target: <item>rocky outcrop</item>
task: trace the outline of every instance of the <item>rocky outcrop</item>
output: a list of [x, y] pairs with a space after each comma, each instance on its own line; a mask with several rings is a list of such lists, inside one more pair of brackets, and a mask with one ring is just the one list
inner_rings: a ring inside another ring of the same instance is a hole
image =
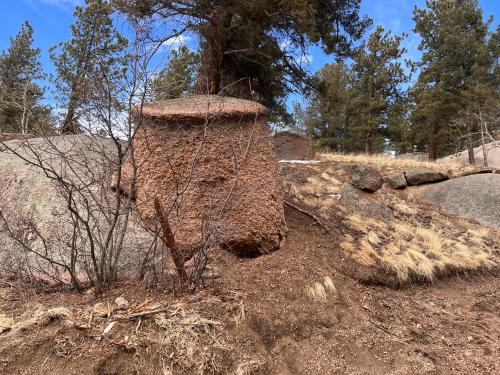
[[[497, 140], [496, 142], [492, 142], [484, 144], [484, 151], [487, 156], [487, 163], [489, 167], [500, 168], [500, 142]], [[459, 165], [465, 166], [469, 166], [469, 162], [468, 149], [460, 152], [437, 160], [436, 163], [455, 163]], [[484, 160], [483, 147], [479, 146], [473, 149], [475, 160], [476, 166], [484, 165]]]
[[[68, 247], [73, 234], [72, 216], [68, 210], [64, 192], [52, 178], [47, 177], [41, 169], [32, 166], [6, 149], [0, 148], [0, 209], [8, 221], [8, 225], [18, 233], [32, 233], [34, 227], [38, 234], [27, 237], [27, 243], [42, 254], [64, 264], [72, 264]], [[12, 140], [4, 143], [25, 159], [37, 163], [35, 156], [43, 160], [46, 167], [55, 171], [67, 181], [71, 181], [75, 186], [74, 191], [79, 187], [78, 196], [85, 197], [95, 220], [90, 222], [94, 233], [106, 231], [108, 221], [103, 219], [104, 213], [111, 216], [109, 211], [114, 207], [114, 194], [107, 190], [109, 176], [115, 171], [114, 161], [116, 150], [113, 140], [97, 137], [89, 137], [85, 135], [68, 135], [45, 138], [34, 138], [27, 140]], [[48, 265], [45, 260], [29, 252], [5, 232], [2, 221], [0, 227], [0, 264], [3, 271], [9, 271], [41, 278], [60, 270]], [[145, 253], [153, 238], [145, 229], [138, 216], [132, 210], [128, 222], [122, 252], [118, 265], [121, 275], [129, 275], [140, 267]], [[89, 259], [89, 242], [84, 232], [79, 237], [79, 259]], [[99, 208], [95, 200], [98, 196], [104, 202]], [[42, 278], [47, 282], [54, 282], [50, 279]], [[108, 195], [100, 195], [106, 191]], [[43, 236], [45, 243], [40, 240]]]
[[374, 192], [378, 190], [382, 187], [383, 183], [383, 178], [379, 171], [374, 168], [369, 166], [363, 165], [359, 165], [354, 168], [351, 177], [351, 184], [358, 189], [369, 192]]
[[276, 133], [273, 137], [273, 143], [279, 160], [312, 160], [315, 156], [314, 145], [311, 140], [299, 134], [287, 131]]
[[414, 186], [428, 183], [432, 183], [446, 180], [449, 178], [446, 174], [429, 169], [420, 167], [409, 170], [405, 172], [405, 176], [408, 186]]
[[[217, 229], [221, 246], [239, 255], [252, 256], [277, 250], [282, 242], [286, 229], [283, 205], [283, 190], [271, 135], [265, 120], [266, 108], [255, 102], [219, 96], [196, 96], [179, 99], [169, 100], [145, 105], [140, 119], [136, 113], [136, 124], [140, 124], [133, 140], [135, 159], [138, 167], [136, 189], [137, 208], [141, 217], [152, 230], [158, 223], [153, 200], [158, 197], [165, 209], [176, 241], [182, 247], [194, 249], [202, 241], [203, 229], [212, 226]], [[131, 169], [127, 168], [125, 179], [129, 178]]]
[[500, 228], [500, 175], [492, 174], [478, 174], [452, 179], [442, 183], [425, 187], [422, 193], [424, 197], [437, 204], [447, 211], [474, 219], [482, 223]]
[[339, 194], [339, 201], [347, 208], [349, 212], [358, 214], [364, 217], [376, 217], [385, 220], [393, 219], [393, 214], [387, 203], [381, 200], [373, 199], [371, 194], [363, 192], [355, 188], [350, 183], [344, 183], [340, 189]]
[[388, 186], [393, 189], [403, 189], [407, 187], [407, 182], [404, 175], [402, 174], [395, 174], [389, 176], [385, 178], [385, 181]]

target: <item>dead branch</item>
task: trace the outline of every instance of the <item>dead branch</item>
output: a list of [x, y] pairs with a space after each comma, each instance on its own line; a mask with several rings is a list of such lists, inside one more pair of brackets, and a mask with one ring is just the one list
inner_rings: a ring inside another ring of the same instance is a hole
[[324, 222], [316, 215], [312, 213], [311, 212], [301, 208], [289, 201], [285, 200], [284, 203], [286, 205], [308, 216], [311, 218], [318, 224], [328, 231], [332, 229], [334, 227], [329, 224]]
[[158, 197], [155, 197], [154, 202], [156, 214], [161, 226], [163, 234], [162, 239], [168, 248], [170, 249], [172, 258], [174, 262], [178, 275], [181, 281], [185, 282], [188, 278], [185, 270], [183, 257], [176, 242], [171, 229], [168, 219], [165, 214], [162, 206], [160, 202]]

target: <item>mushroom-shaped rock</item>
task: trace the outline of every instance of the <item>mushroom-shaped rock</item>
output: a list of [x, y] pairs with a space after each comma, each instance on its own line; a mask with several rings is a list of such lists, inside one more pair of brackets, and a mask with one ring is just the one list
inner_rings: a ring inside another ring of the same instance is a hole
[[405, 172], [405, 177], [408, 185], [412, 186], [428, 183], [438, 182], [449, 179], [447, 175], [427, 168], [422, 168], [420, 167], [409, 170]]
[[[159, 225], [154, 203], [155, 197], [161, 202], [170, 223], [175, 240], [181, 248], [195, 249], [210, 231], [216, 232], [217, 241], [223, 247], [241, 256], [253, 256], [276, 250], [280, 247], [286, 231], [283, 204], [283, 192], [276, 155], [273, 146], [270, 131], [266, 123], [266, 108], [255, 102], [233, 98], [209, 95], [188, 97], [163, 101], [144, 105], [141, 112], [138, 108], [133, 116], [137, 129], [133, 140], [134, 162], [137, 167], [135, 196], [137, 209], [141, 217], [152, 230]], [[132, 168], [129, 163], [123, 180], [130, 180]]]
[[374, 168], [369, 166], [363, 165], [357, 165], [353, 170], [351, 178], [351, 184], [355, 187], [361, 190], [369, 192], [374, 192], [378, 190], [382, 187], [383, 182], [383, 178], [381, 174]]

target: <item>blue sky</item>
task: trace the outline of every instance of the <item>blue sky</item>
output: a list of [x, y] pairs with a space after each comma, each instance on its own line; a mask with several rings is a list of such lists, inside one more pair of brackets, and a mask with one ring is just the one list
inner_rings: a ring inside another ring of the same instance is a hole
[[[49, 58], [48, 48], [70, 37], [69, 25], [73, 22], [72, 12], [75, 5], [82, 2], [82, 0], [0, 0], [0, 50], [7, 48], [9, 44], [9, 37], [15, 35], [24, 21], [28, 20], [33, 26], [35, 35], [35, 45], [42, 49], [42, 61], [45, 71], [52, 72], [52, 66]], [[407, 58], [418, 58], [418, 37], [411, 32], [413, 26], [412, 11], [415, 5], [421, 7], [425, 4], [425, 0], [362, 0], [361, 13], [369, 15], [374, 20], [374, 26], [380, 24], [398, 34], [409, 32], [409, 37], [404, 43], [408, 51]], [[500, 15], [500, 0], [479, 0], [484, 10], [485, 18], [490, 15], [495, 15], [493, 26], [497, 26]], [[311, 52], [311, 71], [315, 71], [321, 68], [324, 64], [332, 61], [332, 57], [324, 55], [319, 47], [312, 47]]]

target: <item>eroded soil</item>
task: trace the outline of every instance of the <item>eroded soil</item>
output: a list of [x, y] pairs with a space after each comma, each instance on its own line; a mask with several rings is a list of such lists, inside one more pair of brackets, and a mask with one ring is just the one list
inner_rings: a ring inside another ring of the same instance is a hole
[[[280, 251], [253, 259], [241, 259], [224, 252], [217, 253], [213, 260], [222, 275], [220, 279], [208, 281], [205, 288], [194, 295], [175, 296], [168, 286], [159, 291], [147, 291], [141, 285], [126, 284], [97, 298], [92, 295], [61, 292], [48, 294], [31, 292], [10, 281], [3, 282], [0, 297], [0, 311], [16, 320], [36, 309], [63, 306], [72, 311], [78, 324], [55, 320], [17, 333], [13, 331], [0, 334], [0, 374], [180, 374], [185, 373], [300, 374], [496, 374], [500, 372], [499, 349], [500, 323], [499, 283], [497, 274], [466, 275], [462, 274], [424, 285], [410, 285], [402, 289], [360, 283], [349, 276], [352, 265], [339, 248], [339, 241], [345, 230], [338, 221], [338, 229], [327, 232], [307, 216], [287, 207], [286, 215], [289, 231], [285, 245]], [[161, 340], [169, 335], [169, 330], [160, 331], [152, 316], [120, 321], [115, 313], [103, 317], [89, 316], [89, 309], [97, 305], [112, 306], [114, 299], [122, 294], [132, 307], [153, 301], [174, 307], [191, 308], [204, 318], [219, 322], [208, 335], [217, 335], [221, 348], [199, 345], [197, 355], [207, 353], [211, 355], [203, 371], [183, 359], [194, 354], [181, 347], [164, 347]], [[312, 297], [307, 289], [330, 276], [335, 288], [327, 290], [325, 299]], [[118, 323], [104, 336], [101, 331], [113, 320]]]

